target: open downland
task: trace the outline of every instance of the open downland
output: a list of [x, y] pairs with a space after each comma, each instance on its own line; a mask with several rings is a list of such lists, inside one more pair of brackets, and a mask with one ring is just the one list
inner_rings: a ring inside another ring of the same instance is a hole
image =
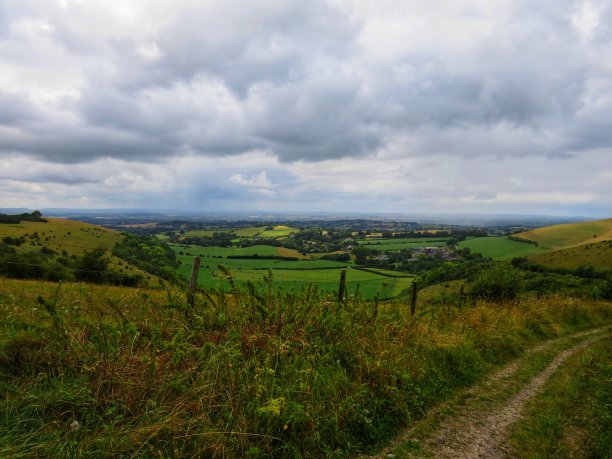
[[[58, 253], [65, 251], [68, 255], [80, 256], [87, 251], [98, 247], [102, 247], [107, 250], [107, 254], [111, 260], [110, 269], [118, 271], [124, 271], [130, 274], [140, 273], [149, 279], [152, 283], [157, 283], [157, 277], [148, 273], [129, 263], [111, 254], [113, 247], [123, 239], [123, 235], [119, 232], [106, 228], [82, 222], [58, 218], [45, 218], [48, 222], [33, 222], [23, 221], [18, 224], [0, 224], [0, 240], [6, 236], [17, 238], [24, 236], [27, 241], [16, 248], [17, 252], [23, 253], [46, 247]], [[36, 238], [32, 237], [36, 232], [38, 236]]]
[[[38, 233], [39, 237], [37, 245], [39, 244], [60, 252], [64, 250], [70, 254], [81, 254], [86, 250], [101, 247], [110, 250], [123, 238], [119, 232], [105, 228], [81, 222], [55, 218], [46, 218], [49, 222], [31, 222], [23, 221], [19, 224], [0, 224], [0, 239], [5, 236], [16, 237]], [[29, 240], [19, 248], [24, 249], [32, 244]]]
[[592, 266], [599, 269], [612, 270], [612, 240], [592, 244], [588, 244], [541, 254], [533, 255], [529, 257], [530, 261], [548, 268], [573, 269], [583, 266]]
[[519, 237], [537, 242], [542, 248], [555, 249], [562, 249], [586, 244], [599, 242], [612, 239], [612, 218], [608, 219], [586, 222], [557, 225], [539, 228], [518, 234]]
[[[462, 392], [452, 400], [429, 411], [422, 420], [415, 423], [377, 457], [425, 457], [448, 458], [490, 458], [523, 457], [516, 452], [520, 442], [515, 439], [520, 426], [530, 420], [524, 418], [534, 415], [533, 411], [526, 408], [544, 391], [549, 380], [556, 377], [556, 372], [568, 359], [601, 340], [609, 340], [612, 330], [610, 326], [551, 340], [532, 348], [520, 358], [493, 373], [481, 383]], [[514, 443], [509, 440], [513, 432], [515, 437]]]

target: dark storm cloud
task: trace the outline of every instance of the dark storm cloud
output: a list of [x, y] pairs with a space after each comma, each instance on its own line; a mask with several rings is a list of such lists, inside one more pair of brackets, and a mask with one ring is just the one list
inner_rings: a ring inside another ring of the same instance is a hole
[[19, 126], [32, 123], [34, 121], [39, 118], [38, 109], [32, 104], [22, 95], [13, 94], [5, 91], [0, 88], [0, 125], [9, 126]]
[[[0, 62], [53, 74], [56, 87], [62, 71], [76, 80], [65, 84], [78, 92], [63, 99], [23, 96], [28, 87], [38, 91], [42, 83], [27, 82], [19, 93], [5, 87], [0, 91], [0, 124], [20, 129], [0, 136], [0, 152], [22, 152], [58, 162], [75, 163], [106, 157], [159, 162], [181, 154], [232, 155], [254, 150], [270, 151], [283, 162], [365, 156], [390, 145], [403, 145], [402, 155], [449, 153], [468, 157], [485, 154], [518, 155], [542, 154], [559, 155], [612, 146], [609, 126], [611, 99], [595, 100], [598, 91], [611, 90], [610, 70], [596, 59], [612, 51], [605, 21], [612, 13], [603, 7], [599, 21], [588, 30], [588, 13], [582, 30], [572, 23], [582, 3], [573, 1], [503, 2], [505, 17], [491, 20], [490, 31], [460, 47], [441, 30], [416, 46], [417, 35], [368, 45], [365, 34], [371, 18], [353, 10], [351, 4], [295, 1], [235, 2], [185, 2], [178, 10], [166, 2], [146, 2], [134, 19], [118, 13], [126, 4], [40, 2], [31, 0], [10, 5], [0, 1]], [[447, 14], [443, 5], [432, 5], [432, 17]], [[471, 36], [469, 30], [456, 32], [460, 39]], [[406, 30], [417, 23], [406, 17]]]

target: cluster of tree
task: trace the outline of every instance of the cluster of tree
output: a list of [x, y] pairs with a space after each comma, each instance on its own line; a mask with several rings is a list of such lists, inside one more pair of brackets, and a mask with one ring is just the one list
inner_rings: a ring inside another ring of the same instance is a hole
[[508, 237], [510, 238], [508, 239], [512, 240], [516, 242], [520, 242], [525, 243], [532, 244], [536, 246], [539, 246], [539, 242], [517, 236], [513, 235]]
[[267, 245], [277, 247], [283, 247], [294, 248], [294, 245], [286, 242], [282, 240], [274, 238], [260, 238], [256, 239], [240, 239], [235, 245], [238, 247], [250, 247], [258, 245]]
[[327, 254], [321, 257], [321, 259], [333, 261], [345, 262], [350, 261], [351, 257], [350, 253], [343, 251], [339, 252], [335, 252]]
[[112, 254], [132, 264], [147, 272], [169, 280], [174, 280], [176, 276], [175, 270], [179, 265], [176, 255], [170, 246], [166, 243], [153, 236], [142, 234], [137, 235], [129, 233], [124, 233], [124, 239], [114, 246]]
[[180, 236], [180, 240], [175, 234], [173, 237], [173, 242], [184, 244], [195, 245], [206, 247], [212, 246], [227, 247], [233, 246], [232, 240], [236, 238], [235, 234], [231, 232], [214, 232], [212, 236]]
[[284, 256], [274, 255], [265, 255], [253, 254], [251, 255], [229, 255], [225, 258], [230, 259], [261, 259], [272, 260], [293, 261], [299, 261], [299, 258], [295, 257]]
[[24, 236], [14, 237], [8, 236], [6, 236], [2, 238], [2, 242], [5, 244], [15, 246], [20, 246], [24, 243], [26, 242], [26, 238]]
[[41, 222], [47, 222], [47, 220], [43, 218], [41, 212], [36, 210], [31, 213], [25, 213], [13, 215], [0, 213], [0, 224], [17, 224], [22, 221]]
[[[397, 238], [436, 238], [449, 237], [451, 233], [447, 229], [442, 231], [415, 231], [397, 232], [393, 232], [387, 231], [381, 232], [381, 237], [386, 239]], [[365, 235], [372, 234], [368, 230]]]
[[535, 263], [524, 257], [516, 257], [511, 260], [511, 265], [520, 270], [536, 272], [545, 272], [557, 274], [565, 274], [587, 279], [606, 279], [612, 277], [612, 270], [606, 270], [598, 269], [591, 265], [581, 265], [574, 269], [568, 268], [560, 268], [548, 267]]
[[355, 244], [352, 230], [348, 229], [339, 229], [329, 228], [325, 230], [318, 228], [309, 228], [303, 229], [284, 240], [284, 245], [289, 248], [293, 248], [303, 253], [328, 253], [340, 251], [345, 251], [350, 247], [352, 248]]

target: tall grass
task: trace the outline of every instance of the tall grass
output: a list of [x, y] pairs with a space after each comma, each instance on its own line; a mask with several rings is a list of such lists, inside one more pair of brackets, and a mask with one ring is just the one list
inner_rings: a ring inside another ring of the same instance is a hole
[[312, 286], [298, 294], [279, 291], [269, 281], [234, 289], [230, 295], [212, 290], [198, 295], [194, 309], [187, 306], [186, 295], [181, 291], [150, 292], [126, 289], [105, 289], [78, 284], [58, 286], [5, 281], [0, 296], [0, 315], [6, 318], [0, 326], [0, 456], [16, 457], [49, 456], [101, 457], [106, 456], [189, 457], [241, 456], [256, 457], [341, 457], [371, 450], [422, 414], [426, 408], [459, 388], [471, 384], [490, 368], [520, 354], [525, 347], [540, 340], [612, 320], [610, 304], [555, 297], [502, 304], [478, 303], [430, 307], [412, 318], [406, 312], [410, 306], [399, 302], [381, 303], [355, 298], [343, 304]]

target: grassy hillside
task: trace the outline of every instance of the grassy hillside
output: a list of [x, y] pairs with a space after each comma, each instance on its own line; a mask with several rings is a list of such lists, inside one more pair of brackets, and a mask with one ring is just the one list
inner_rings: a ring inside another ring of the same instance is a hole
[[611, 304], [563, 297], [524, 299], [510, 307], [478, 301], [458, 307], [424, 309], [420, 303], [415, 318], [408, 317], [409, 305], [397, 301], [387, 304], [357, 300], [338, 305], [332, 296], [311, 288], [302, 294], [291, 294], [263, 285], [234, 290], [231, 295], [212, 293], [196, 296], [195, 308], [187, 308], [184, 292], [173, 290], [167, 292], [0, 279], [0, 420], [0, 457], [350, 457], [370, 452], [434, 405], [544, 339], [611, 321]]
[[612, 270], [612, 240], [597, 243], [580, 245], [580, 246], [530, 256], [528, 260], [548, 268], [575, 269], [584, 266], [592, 266], [595, 268], [606, 270]]
[[111, 254], [113, 247], [123, 239], [122, 234], [116, 231], [87, 223], [57, 218], [46, 218], [47, 222], [33, 222], [23, 221], [18, 224], [0, 224], [0, 242], [5, 238], [23, 238], [23, 243], [14, 247], [17, 253], [25, 254], [32, 251], [37, 251], [45, 247], [58, 254], [70, 257], [81, 256], [87, 251], [100, 247], [105, 248], [111, 261], [108, 269], [128, 274], [141, 274], [153, 282], [157, 282], [156, 277], [149, 274]]
[[[120, 241], [122, 237], [120, 233], [109, 229], [77, 221], [55, 218], [47, 218], [48, 223], [23, 221], [19, 224], [0, 224], [0, 239], [7, 236], [12, 237], [26, 236], [26, 244], [21, 246], [22, 250], [30, 246], [40, 246], [44, 245], [57, 252], [64, 250], [70, 255], [75, 254], [81, 254], [86, 250], [98, 247], [103, 247], [108, 250], [112, 249], [116, 243]], [[39, 237], [32, 237], [35, 233]]]
[[612, 218], [588, 222], [557, 225], [539, 228], [518, 234], [516, 236], [537, 242], [541, 248], [557, 250], [588, 244], [596, 243], [609, 240], [612, 240]]

